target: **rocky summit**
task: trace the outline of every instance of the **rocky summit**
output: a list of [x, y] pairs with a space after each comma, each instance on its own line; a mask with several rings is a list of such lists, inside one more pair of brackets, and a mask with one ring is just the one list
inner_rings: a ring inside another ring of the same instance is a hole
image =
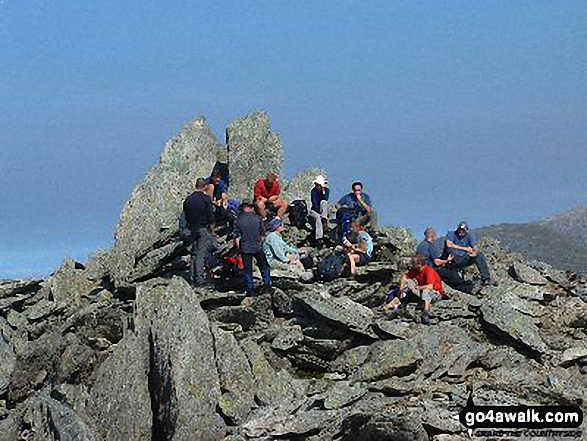
[[[149, 171], [123, 208], [113, 249], [99, 251], [84, 265], [68, 259], [46, 280], [16, 280], [0, 282], [0, 440], [224, 440], [229, 441], [264, 440], [469, 440], [457, 417], [471, 391], [476, 405], [578, 405], [587, 411], [587, 282], [585, 276], [555, 269], [543, 263], [525, 260], [487, 239], [482, 245], [500, 286], [480, 288], [474, 296], [447, 289], [447, 296], [432, 308], [430, 325], [419, 324], [417, 310], [409, 308], [400, 316], [388, 316], [377, 308], [406, 268], [417, 242], [405, 228], [377, 228], [373, 263], [361, 268], [355, 281], [341, 279], [323, 284], [282, 271], [274, 274], [275, 292], [247, 298], [227, 282], [210, 289], [192, 289], [187, 281], [189, 258], [187, 246], [179, 238], [177, 221], [183, 199], [192, 191], [196, 177], [208, 175], [217, 160], [230, 163], [232, 192], [240, 197], [250, 196], [253, 181], [271, 170], [281, 172], [283, 152], [280, 137], [271, 130], [268, 115], [258, 112], [230, 123], [225, 146], [216, 140], [203, 117], [189, 122], [180, 134], [166, 144], [159, 164]], [[306, 198], [317, 170], [310, 170], [283, 184], [289, 199]], [[289, 226], [285, 216], [287, 240], [305, 245], [310, 232]], [[330, 250], [313, 250], [318, 259]]]

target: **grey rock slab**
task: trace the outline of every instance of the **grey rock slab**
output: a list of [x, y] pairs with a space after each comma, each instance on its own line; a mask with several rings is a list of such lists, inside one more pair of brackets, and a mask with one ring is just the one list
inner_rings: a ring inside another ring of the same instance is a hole
[[257, 398], [264, 405], [272, 405], [293, 400], [295, 398], [301, 396], [302, 391], [297, 383], [286, 370], [276, 371], [268, 362], [259, 346], [254, 341], [247, 339], [239, 343], [246, 354], [251, 367], [255, 380]]
[[367, 389], [358, 384], [352, 384], [349, 382], [338, 382], [333, 385], [331, 389], [327, 391], [324, 397], [324, 408], [328, 410], [337, 409], [341, 408], [351, 403], [356, 401], [362, 397], [367, 393]]
[[226, 133], [226, 138], [231, 174], [231, 185], [230, 189], [231, 195], [240, 200], [252, 197], [254, 184], [258, 179], [266, 176], [268, 172], [282, 173], [283, 159], [283, 148], [280, 136], [271, 130], [269, 116], [263, 112], [253, 112], [245, 117], [233, 120], [228, 127]]
[[183, 247], [182, 242], [174, 242], [150, 251], [136, 263], [134, 269], [127, 277], [127, 278], [131, 283], [140, 280], [154, 277], [161, 268], [168, 263], [170, 263], [173, 259]]
[[296, 435], [306, 435], [320, 430], [329, 426], [336, 417], [338, 413], [337, 411], [329, 410], [324, 411], [322, 410], [313, 409], [305, 412], [299, 412], [276, 424], [269, 433], [274, 437], [278, 437]]
[[373, 324], [374, 328], [379, 331], [393, 338], [400, 339], [409, 339], [417, 330], [413, 323], [410, 323], [398, 320], [379, 320]]
[[531, 318], [513, 308], [510, 304], [498, 299], [492, 299], [485, 302], [481, 309], [482, 317], [482, 321], [488, 326], [487, 329], [493, 330], [497, 330], [499, 334], [510, 339], [535, 353], [544, 354], [549, 350], [540, 336], [538, 329]]
[[242, 424], [256, 405], [255, 400], [255, 380], [246, 356], [231, 333], [224, 331], [213, 325], [212, 330], [214, 338], [216, 360], [221, 388], [223, 392], [219, 400], [219, 404], [223, 414], [236, 424]]
[[515, 277], [518, 281], [532, 285], [537, 285], [541, 286], [546, 285], [548, 281], [540, 272], [529, 266], [525, 264], [519, 262], [515, 262], [512, 266], [511, 270]]
[[98, 368], [95, 381], [88, 398], [87, 411], [98, 438], [109, 441], [128, 440], [146, 441], [152, 439], [153, 414], [151, 408], [151, 398], [149, 388], [149, 349], [148, 342], [140, 340], [135, 334], [128, 332], [126, 336], [113, 348], [112, 353]]
[[378, 341], [371, 345], [370, 351], [369, 360], [356, 371], [350, 378], [355, 381], [375, 381], [395, 376], [405, 375], [416, 369], [417, 365], [422, 361], [422, 356], [415, 345], [409, 341], [401, 340]]
[[60, 328], [60, 332], [64, 335], [68, 333], [73, 333], [83, 342], [91, 346], [95, 346], [98, 340], [104, 340], [111, 343], [117, 343], [122, 339], [125, 320], [124, 313], [120, 310], [107, 303], [94, 303], [83, 308], [77, 311], [66, 320]]
[[578, 346], [567, 349], [563, 352], [560, 358], [559, 364], [562, 366], [569, 366], [579, 361], [587, 360], [587, 345], [582, 346]]
[[10, 383], [10, 379], [13, 371], [16, 364], [16, 357], [13, 351], [11, 346], [6, 342], [4, 338], [0, 334], [0, 396], [3, 396], [6, 392]]
[[362, 365], [366, 362], [370, 355], [370, 346], [358, 346], [358, 347], [347, 350], [331, 363], [331, 371], [335, 372], [339, 372], [347, 374], [351, 374], [357, 370]]
[[30, 427], [35, 439], [39, 440], [54, 439], [65, 441], [94, 441], [96, 438], [90, 427], [68, 407], [53, 399], [47, 396], [39, 395], [29, 398], [25, 404], [25, 413], [22, 420]]
[[40, 387], [43, 383], [47, 376], [53, 377], [57, 371], [64, 344], [62, 337], [56, 332], [45, 334], [36, 340], [27, 342], [20, 351], [16, 352], [16, 362], [11, 377], [8, 393], [8, 397], [14, 401], [22, 401], [35, 389]]
[[40, 286], [43, 280], [35, 279], [26, 279], [24, 280], [6, 280], [0, 281], [0, 299], [7, 297], [11, 297], [23, 295], [32, 295]]
[[56, 302], [60, 304], [64, 303], [72, 307], [78, 307], [87, 302], [87, 297], [92, 291], [98, 287], [97, 282], [88, 279], [85, 274], [85, 270], [77, 268], [78, 265], [72, 259], [66, 259], [62, 264], [48, 280], [52, 296]]
[[197, 178], [209, 176], [216, 161], [218, 153], [221, 147], [204, 118], [195, 118], [186, 124], [180, 134], [174, 137], [166, 143], [158, 165], [152, 168], [133, 192], [123, 209], [116, 231], [116, 243], [105, 263], [117, 284], [125, 282], [133, 271], [136, 260], [152, 249], [157, 242], [166, 236], [165, 231], [177, 230], [178, 220], [184, 199], [194, 190], [194, 184]]
[[314, 315], [354, 332], [374, 338], [378, 337], [371, 328], [374, 315], [370, 309], [345, 297], [336, 298], [325, 291], [308, 290], [296, 294], [296, 301], [302, 304], [304, 308]]
[[173, 437], [179, 439], [191, 439], [212, 440], [221, 439], [225, 434], [225, 423], [216, 412], [221, 393], [214, 349], [214, 343], [209, 321], [190, 285], [183, 278], [175, 277], [168, 281], [160, 279], [140, 285], [137, 289], [137, 329], [142, 339], [148, 339], [150, 358], [149, 382], [154, 418], [154, 426], [158, 428], [156, 437]]
[[271, 348], [277, 350], [286, 351], [295, 347], [299, 345], [304, 339], [304, 335], [299, 327], [294, 327], [290, 328], [281, 330], [271, 344]]

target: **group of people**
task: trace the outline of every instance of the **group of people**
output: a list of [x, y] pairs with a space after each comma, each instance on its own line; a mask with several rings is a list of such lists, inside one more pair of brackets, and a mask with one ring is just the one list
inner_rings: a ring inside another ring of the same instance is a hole
[[[199, 178], [196, 183], [196, 191], [187, 197], [183, 205], [184, 216], [189, 227], [192, 251], [191, 279], [195, 286], [207, 286], [206, 258], [217, 222], [228, 223], [236, 244], [242, 256], [246, 294], [253, 294], [253, 260], [260, 269], [265, 290], [271, 290], [271, 269], [284, 269], [300, 273], [306, 270], [307, 253], [305, 248], [297, 248], [286, 243], [282, 236], [283, 218], [289, 207], [289, 202], [283, 197], [277, 174], [270, 171], [265, 178], [257, 180], [253, 189], [253, 199], [236, 202], [228, 196], [228, 185], [223, 178], [222, 172], [215, 169], [209, 178]], [[306, 214], [312, 225], [314, 239], [318, 247], [329, 239], [325, 238], [330, 231], [329, 221], [336, 218], [336, 232], [334, 242], [345, 246], [352, 277], [356, 272], [356, 268], [369, 262], [373, 252], [373, 239], [365, 230], [366, 225], [375, 225], [376, 217], [370, 196], [363, 192], [363, 183], [357, 182], [353, 183], [351, 192], [340, 199], [337, 204], [330, 205], [330, 189], [325, 178], [320, 175], [315, 178], [310, 194], [311, 206]]]
[[[282, 269], [301, 274], [307, 267], [306, 263], [309, 258], [305, 248], [298, 248], [287, 243], [282, 236], [284, 227], [283, 218], [291, 204], [282, 196], [277, 174], [271, 173], [256, 182], [253, 189], [253, 199], [234, 204], [228, 196], [228, 186], [219, 171], [215, 170], [208, 179], [201, 178], [196, 181], [196, 191], [184, 200], [184, 212], [190, 230], [192, 247], [192, 283], [197, 286], [207, 285], [205, 261], [217, 222], [233, 218], [230, 227], [237, 248], [242, 256], [246, 295], [253, 295], [254, 289], [253, 274], [253, 261], [260, 269], [264, 292], [271, 291], [271, 269]], [[427, 228], [411, 262], [411, 269], [402, 276], [399, 287], [391, 293], [384, 309], [398, 309], [415, 298], [422, 304], [422, 323], [429, 323], [429, 308], [444, 295], [443, 282], [452, 288], [467, 293], [473, 293], [474, 283], [463, 278], [461, 270], [474, 264], [480, 272], [482, 285], [495, 285], [485, 257], [479, 249], [477, 239], [470, 231], [466, 222], [461, 222], [454, 231], [448, 232], [445, 238], [438, 238], [436, 231], [431, 227]], [[370, 196], [364, 192], [363, 184], [357, 181], [352, 184], [351, 191], [334, 204], [330, 205], [330, 187], [322, 175], [315, 177], [310, 194], [311, 206], [306, 214], [313, 222], [313, 233], [316, 245], [329, 241], [344, 247], [351, 277], [356, 277], [357, 268], [368, 264], [372, 257], [374, 248], [373, 237], [365, 228], [376, 226], [377, 216]], [[330, 222], [331, 218], [335, 226], [334, 236], [330, 234]], [[234, 216], [226, 215], [234, 211]]]
[[469, 294], [473, 292], [474, 286], [473, 282], [463, 278], [461, 272], [464, 268], [475, 265], [481, 276], [481, 285], [486, 286], [493, 286], [497, 285], [490, 272], [486, 258], [479, 248], [477, 239], [469, 230], [467, 222], [460, 222], [454, 231], [449, 231], [445, 238], [438, 238], [435, 230], [431, 227], [426, 228], [422, 242], [417, 247], [416, 254], [411, 261], [411, 269], [402, 276], [399, 287], [390, 293], [383, 309], [396, 311], [407, 303], [414, 300], [422, 304], [422, 312], [421, 321], [425, 324], [430, 324], [430, 306], [441, 299], [444, 294], [443, 282], [452, 288]]

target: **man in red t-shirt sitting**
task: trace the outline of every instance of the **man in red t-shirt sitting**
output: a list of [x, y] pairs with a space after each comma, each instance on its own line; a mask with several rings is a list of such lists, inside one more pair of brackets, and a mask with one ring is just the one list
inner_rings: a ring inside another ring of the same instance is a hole
[[272, 203], [277, 209], [277, 216], [282, 219], [288, 207], [288, 201], [279, 198], [281, 190], [276, 173], [270, 172], [265, 179], [259, 179], [254, 186], [254, 196], [255, 204], [258, 208], [260, 216], [265, 219], [267, 214], [266, 209], [267, 203]]
[[[421, 318], [422, 324], [430, 324], [430, 319], [429, 313], [431, 304], [435, 303], [442, 298], [444, 291], [441, 278], [435, 270], [426, 264], [426, 258], [422, 255], [417, 255], [410, 260], [412, 268], [401, 277], [399, 290], [402, 296], [414, 296], [424, 302], [424, 308]], [[400, 297], [398, 296], [391, 301], [384, 309], [388, 309], [395, 306], [399, 306], [400, 302]]]

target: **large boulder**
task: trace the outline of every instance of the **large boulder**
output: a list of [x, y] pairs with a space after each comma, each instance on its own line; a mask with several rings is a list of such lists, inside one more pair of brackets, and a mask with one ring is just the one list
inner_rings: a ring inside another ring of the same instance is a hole
[[351, 378], [355, 381], [375, 381], [395, 376], [399, 376], [406, 375], [414, 371], [422, 360], [422, 356], [418, 350], [410, 341], [402, 340], [390, 340], [373, 343], [370, 349], [369, 360], [354, 373]]
[[5, 341], [0, 333], [0, 397], [2, 397], [7, 390], [10, 383], [10, 378], [15, 366], [16, 362], [16, 357], [13, 351], [11, 346]]
[[283, 152], [281, 139], [279, 135], [271, 131], [269, 116], [263, 112], [255, 112], [245, 117], [236, 119], [228, 126], [226, 133], [226, 141], [228, 150], [230, 167], [230, 195], [240, 200], [252, 197], [254, 184], [258, 179], [266, 176], [268, 172], [282, 173], [283, 161]]
[[510, 304], [498, 298], [493, 298], [484, 302], [481, 308], [482, 322], [487, 330], [495, 336], [534, 356], [539, 356], [547, 352], [548, 348], [540, 336], [538, 329], [532, 318], [516, 309]]
[[148, 341], [149, 349], [149, 388], [151, 392], [151, 402], [154, 415], [154, 437], [164, 439], [188, 439], [211, 440], [222, 439], [225, 433], [225, 425], [222, 419], [216, 412], [221, 393], [214, 349], [214, 343], [209, 321], [192, 289], [184, 279], [175, 277], [169, 281], [156, 279], [151, 283], [140, 285], [137, 291], [137, 307], [138, 311], [137, 328], [142, 341]]
[[148, 378], [149, 374], [149, 347], [134, 334], [129, 332], [114, 349], [111, 355], [98, 369], [95, 382], [89, 397], [87, 407], [88, 414], [97, 435], [99, 439], [115, 441], [124, 439], [142, 441], [151, 440], [153, 422]]
[[87, 298], [98, 286], [95, 281], [90, 280], [86, 277], [85, 272], [81, 266], [71, 259], [66, 259], [49, 279], [48, 282], [52, 296], [58, 304], [67, 304], [71, 306], [78, 307], [84, 304], [87, 300]]
[[179, 134], [166, 143], [159, 164], [149, 171], [143, 180], [135, 189], [123, 210], [116, 231], [116, 244], [111, 256], [110, 271], [117, 283], [124, 282], [133, 270], [135, 261], [152, 249], [153, 245], [161, 238], [162, 230], [177, 229], [177, 220], [182, 208], [183, 200], [193, 191], [196, 179], [210, 174], [221, 148], [204, 118], [196, 118], [188, 123]]
[[214, 338], [216, 357], [221, 388], [223, 392], [219, 400], [219, 405], [224, 415], [234, 423], [239, 424], [243, 423], [251, 411], [256, 406], [255, 399], [255, 380], [246, 356], [231, 333], [214, 326], [212, 330]]

